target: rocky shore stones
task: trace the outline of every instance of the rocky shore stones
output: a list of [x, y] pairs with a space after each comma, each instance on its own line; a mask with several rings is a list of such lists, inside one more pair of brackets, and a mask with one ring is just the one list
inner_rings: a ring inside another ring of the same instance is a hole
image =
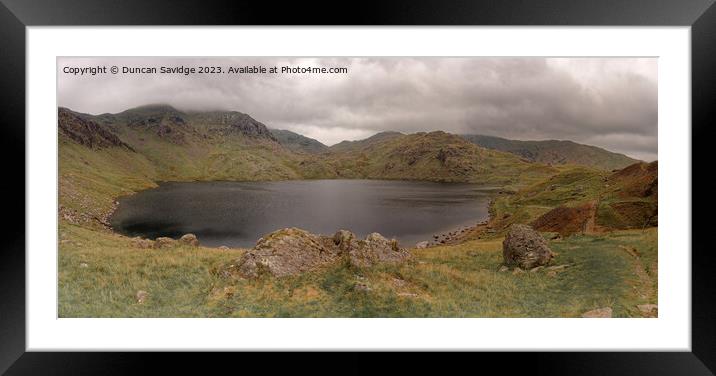
[[527, 225], [513, 224], [510, 228], [503, 242], [503, 259], [505, 265], [513, 266], [517, 266], [523, 269], [528, 270], [538, 266], [546, 265], [553, 258], [553, 254], [547, 244], [547, 241], [537, 232]]
[[334, 243], [340, 250], [345, 251], [349, 250], [352, 244], [351, 244], [355, 237], [355, 236], [352, 232], [345, 230], [340, 230], [336, 232], [333, 238]]
[[400, 248], [396, 240], [389, 240], [377, 233], [370, 234], [363, 240], [357, 239], [352, 232], [345, 230], [340, 230], [332, 236], [322, 236], [313, 234], [297, 228], [288, 228], [279, 230], [267, 235], [259, 240], [254, 248], [245, 253], [237, 262], [239, 274], [245, 278], [256, 278], [264, 272], [276, 277], [281, 277], [300, 274], [343, 259], [347, 259], [351, 266], [366, 267], [385, 262], [399, 262], [409, 258], [410, 254], [406, 249]]
[[197, 237], [193, 234], [189, 233], [182, 236], [179, 240], [179, 242], [183, 243], [183, 244], [195, 247], [199, 246], [199, 242]]

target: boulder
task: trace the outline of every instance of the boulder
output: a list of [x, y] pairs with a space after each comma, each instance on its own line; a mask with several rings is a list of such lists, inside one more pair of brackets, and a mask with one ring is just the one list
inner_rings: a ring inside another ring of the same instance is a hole
[[183, 243], [185, 245], [194, 246], [192, 247], [197, 247], [199, 246], [199, 242], [197, 237], [193, 234], [189, 233], [182, 236], [179, 240], [179, 242]]
[[380, 263], [394, 263], [404, 261], [410, 257], [410, 253], [405, 249], [399, 247], [398, 243], [396, 239], [389, 240], [378, 233], [372, 233], [367, 236], [365, 240], [354, 242], [347, 252], [351, 266], [362, 267], [368, 267]]
[[553, 253], [548, 246], [546, 240], [537, 232], [527, 225], [513, 224], [510, 228], [503, 242], [503, 259], [505, 265], [513, 265], [527, 270], [539, 266], [548, 264], [553, 257]]
[[427, 241], [422, 241], [416, 244], [416, 248], [421, 249], [427, 248], [429, 246], [429, 242]]
[[354, 286], [354, 290], [356, 291], [363, 292], [367, 292], [372, 291], [372, 288], [366, 284], [364, 283], [356, 283]]
[[651, 314], [658, 311], [658, 306], [655, 304], [643, 304], [641, 305], [637, 305], [637, 308], [643, 313], [647, 314]]
[[604, 307], [604, 308], [595, 309], [584, 313], [582, 315], [583, 318], [611, 318], [612, 316], [612, 308], [608, 307]]
[[338, 247], [330, 247], [334, 243], [318, 236], [297, 228], [287, 228], [279, 230], [267, 235], [259, 240], [254, 248], [245, 253], [238, 261], [238, 270], [240, 275], [246, 278], [257, 278], [261, 273], [266, 272], [274, 276], [279, 277], [294, 275], [313, 270], [335, 261], [338, 257]]
[[165, 237], [160, 237], [156, 238], [153, 244], [153, 248], [157, 249], [173, 247], [177, 245], [177, 241], [171, 238]]
[[131, 239], [131, 243], [133, 247], [142, 249], [146, 249], [153, 248], [154, 244], [154, 242], [148, 239], [144, 239], [139, 237], [135, 237]]
[[236, 262], [236, 267], [230, 270], [224, 270], [230, 274], [236, 272], [243, 278], [256, 278], [264, 272], [276, 277], [295, 275], [317, 269], [325, 265], [337, 262], [341, 260], [347, 260], [352, 266], [365, 267], [380, 263], [400, 262], [409, 258], [410, 254], [406, 249], [400, 248], [396, 240], [389, 240], [377, 233], [373, 233], [367, 236], [365, 240], [356, 239], [354, 234], [346, 230], [340, 230], [332, 236], [323, 236], [312, 234], [304, 230], [292, 228], [278, 230], [259, 239], [255, 247], [242, 255]]
[[135, 296], [138, 304], [142, 304], [145, 302], [149, 295], [148, 292], [142, 290], [138, 290]]
[[334, 234], [333, 241], [335, 245], [342, 251], [346, 251], [349, 250], [355, 237], [353, 233], [347, 230], [339, 230]]

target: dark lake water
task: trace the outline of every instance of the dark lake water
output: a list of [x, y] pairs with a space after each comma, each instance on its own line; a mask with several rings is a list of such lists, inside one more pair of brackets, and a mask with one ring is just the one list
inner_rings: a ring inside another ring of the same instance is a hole
[[263, 235], [284, 227], [298, 227], [314, 233], [332, 234], [339, 229], [349, 229], [361, 238], [372, 232], [378, 232], [387, 237], [397, 238], [404, 246], [412, 246], [417, 242], [430, 239], [434, 234], [464, 225], [471, 225], [487, 218], [491, 189], [475, 185], [405, 181], [355, 180], [301, 180], [274, 182], [210, 182], [162, 183], [158, 188], [140, 192], [121, 200], [118, 208], [111, 218], [111, 224], [116, 231], [131, 236], [139, 236], [152, 239], [161, 236], [177, 238], [186, 233], [195, 233], [202, 244], [209, 246], [250, 247]]

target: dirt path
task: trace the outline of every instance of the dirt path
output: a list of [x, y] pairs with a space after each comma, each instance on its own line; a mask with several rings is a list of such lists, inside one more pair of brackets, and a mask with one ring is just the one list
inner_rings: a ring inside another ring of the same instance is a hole
[[584, 225], [583, 233], [588, 234], [596, 232], [596, 220], [597, 212], [599, 205], [600, 199], [596, 199], [589, 203], [589, 212], [590, 210], [589, 216]]
[[637, 276], [638, 280], [637, 286], [634, 286], [640, 298], [649, 300], [654, 293], [654, 288], [653, 283], [644, 266], [637, 250], [631, 247], [620, 245], [619, 248], [627, 252], [631, 256], [634, 261], [634, 274]]

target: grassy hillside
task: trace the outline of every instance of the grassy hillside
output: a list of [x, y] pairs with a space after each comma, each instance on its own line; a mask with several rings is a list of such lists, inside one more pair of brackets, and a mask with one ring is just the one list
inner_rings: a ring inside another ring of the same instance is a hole
[[220, 124], [203, 123], [198, 126], [190, 122], [191, 116], [163, 107], [139, 108], [139, 115], [133, 112], [126, 112], [116, 115], [101, 115], [96, 117], [60, 109], [59, 156], [59, 195], [61, 218], [94, 226], [103, 224], [113, 209], [116, 198], [156, 186], [157, 181], [232, 180], [256, 181], [302, 178], [296, 169], [299, 159], [295, 154], [285, 149], [268, 133], [261, 134], [261, 128], [257, 132], [250, 126], [245, 128], [226, 126], [221, 129]]
[[489, 224], [490, 229], [499, 233], [513, 223], [528, 223], [541, 231], [558, 232], [564, 235], [586, 232], [591, 233], [601, 232], [617, 229], [640, 229], [658, 225], [658, 182], [657, 178], [658, 162], [638, 163], [612, 173], [601, 170], [575, 166], [565, 166], [560, 168], [560, 172], [540, 182], [514, 192], [505, 192], [494, 200], [491, 209], [492, 219]]
[[537, 141], [527, 141], [511, 140], [497, 137], [481, 135], [461, 135], [467, 140], [477, 145], [485, 148], [507, 152], [517, 155], [530, 161], [554, 165], [574, 164], [587, 166], [610, 171], [616, 169], [621, 169], [639, 161], [622, 154], [612, 152], [593, 146], [580, 144], [570, 141], [553, 140]]
[[383, 133], [362, 141], [346, 142], [331, 147], [331, 151], [324, 160], [337, 175], [344, 178], [401, 179], [429, 180], [447, 182], [470, 182], [486, 184], [510, 184], [525, 183], [539, 177], [547, 176], [557, 171], [547, 166], [527, 163], [510, 154], [477, 147], [454, 135], [439, 131], [405, 135], [398, 133]]
[[[466, 242], [462, 244], [411, 251], [416, 258], [407, 264], [360, 269], [340, 265], [294, 277], [251, 280], [226, 279], [216, 272], [223, 265], [233, 262], [245, 251], [182, 247], [171, 249], [140, 249], [132, 245], [131, 239], [110, 233], [98, 233], [78, 226], [62, 223], [60, 227], [59, 317], [579, 317], [583, 312], [600, 307], [612, 307], [615, 317], [643, 317], [636, 305], [657, 302], [656, 229], [623, 231], [601, 236], [575, 236], [549, 244], [558, 255], [552, 264], [565, 267], [514, 274], [510, 271], [499, 271], [502, 260], [500, 239]], [[136, 296], [138, 291], [148, 292], [147, 300], [139, 305]], [[356, 289], [356, 284], [367, 285], [368, 291]]]

